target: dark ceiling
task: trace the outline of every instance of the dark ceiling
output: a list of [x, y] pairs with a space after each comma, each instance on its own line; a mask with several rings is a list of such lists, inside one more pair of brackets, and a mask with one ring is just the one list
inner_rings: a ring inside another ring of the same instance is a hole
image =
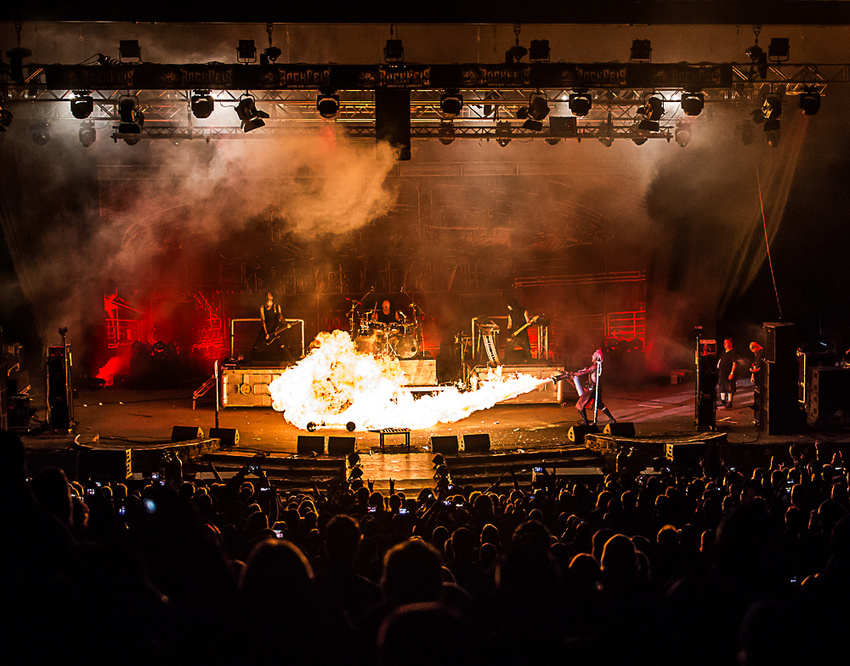
[[500, 0], [433, 0], [421, 3], [391, 1], [365, 2], [288, 3], [265, 0], [249, 3], [237, 3], [230, 0], [171, 2], [152, 0], [138, 3], [109, 0], [74, 2], [46, 0], [38, 3], [20, 3], [4, 12], [3, 20], [172, 22], [285, 23], [507, 23], [612, 24], [725, 24], [758, 25], [766, 24], [837, 25], [850, 24], [850, 2], [842, 0], [754, 0], [621, 0], [593, 2], [575, 2], [568, 0], [531, 0], [527, 2]]

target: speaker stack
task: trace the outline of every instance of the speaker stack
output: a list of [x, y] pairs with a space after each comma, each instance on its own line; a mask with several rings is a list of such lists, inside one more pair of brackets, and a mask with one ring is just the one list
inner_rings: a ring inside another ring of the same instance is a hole
[[456, 455], [459, 450], [458, 437], [455, 435], [448, 435], [444, 436], [432, 435], [430, 439], [431, 446], [433, 453]]
[[802, 413], [798, 400], [798, 365], [796, 355], [796, 330], [793, 323], [777, 322], [767, 322], [763, 324], [765, 331], [765, 341], [764, 350], [767, 363], [767, 371], [759, 418], [762, 426], [768, 434], [786, 434], [798, 431], [802, 423]]
[[477, 452], [481, 453], [489, 451], [491, 447], [490, 437], [488, 433], [483, 433], [479, 434], [467, 434], [463, 435], [464, 452]]
[[304, 455], [313, 455], [311, 454], [321, 455], [324, 453], [325, 445], [325, 436], [305, 435], [299, 435], [297, 438], [297, 453]]

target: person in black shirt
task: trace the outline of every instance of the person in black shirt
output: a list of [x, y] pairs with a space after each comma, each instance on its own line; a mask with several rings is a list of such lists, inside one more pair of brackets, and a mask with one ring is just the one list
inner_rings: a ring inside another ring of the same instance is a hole
[[382, 303], [381, 309], [375, 311], [372, 316], [372, 320], [382, 323], [389, 324], [398, 322], [400, 317], [399, 313], [395, 308], [389, 299], [385, 299]]
[[734, 348], [732, 339], [728, 338], [723, 341], [724, 350], [721, 354], [718, 361], [718, 390], [722, 406], [726, 409], [731, 409], [733, 406], [733, 400], [736, 390], [736, 382], [735, 373], [738, 364]]

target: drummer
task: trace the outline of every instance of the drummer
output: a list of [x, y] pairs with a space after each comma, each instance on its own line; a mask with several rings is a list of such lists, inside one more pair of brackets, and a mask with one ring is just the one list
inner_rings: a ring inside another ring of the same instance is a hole
[[385, 324], [392, 324], [400, 321], [400, 315], [389, 299], [385, 299], [382, 303], [381, 308], [372, 313], [372, 321], [376, 321]]

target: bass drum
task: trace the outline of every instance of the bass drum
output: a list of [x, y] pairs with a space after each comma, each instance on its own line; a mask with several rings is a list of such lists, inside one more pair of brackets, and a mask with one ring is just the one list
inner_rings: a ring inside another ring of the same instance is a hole
[[407, 334], [394, 336], [391, 343], [396, 356], [401, 359], [410, 359], [416, 356], [418, 352], [418, 344], [415, 335], [408, 335]]
[[362, 335], [362, 334], [355, 339], [355, 344], [358, 352], [375, 355], [378, 349], [377, 332], [374, 331], [367, 335]]

